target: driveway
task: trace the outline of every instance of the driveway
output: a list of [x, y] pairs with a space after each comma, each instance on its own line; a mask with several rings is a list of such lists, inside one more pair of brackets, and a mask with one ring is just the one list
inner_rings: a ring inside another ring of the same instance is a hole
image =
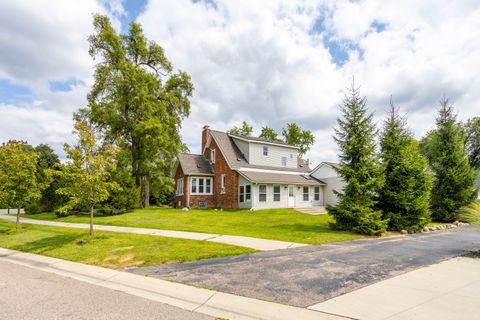
[[474, 250], [480, 249], [480, 226], [469, 226], [456, 229], [388, 238], [362, 240], [257, 253], [235, 257], [212, 259], [183, 264], [131, 269], [130, 272], [152, 276], [239, 295], [302, 307], [306, 307], [357, 289], [376, 282]]

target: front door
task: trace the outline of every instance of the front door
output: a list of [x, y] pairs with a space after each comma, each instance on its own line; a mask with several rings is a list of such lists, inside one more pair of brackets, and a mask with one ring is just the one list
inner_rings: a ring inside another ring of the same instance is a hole
[[295, 205], [294, 186], [289, 186], [288, 189], [288, 207], [294, 207]]

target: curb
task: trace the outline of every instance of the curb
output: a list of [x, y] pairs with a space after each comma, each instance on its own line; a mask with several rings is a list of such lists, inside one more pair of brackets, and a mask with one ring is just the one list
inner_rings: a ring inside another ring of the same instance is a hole
[[0, 248], [0, 261], [4, 261], [96, 285], [170, 305], [186, 310], [200, 313], [215, 317], [244, 320], [251, 319], [269, 319], [284, 320], [297, 319], [308, 320], [312, 319], [325, 320], [338, 320], [350, 318], [308, 309], [284, 305], [251, 298], [244, 297], [186, 285], [105, 268], [83, 264], [45, 256]]

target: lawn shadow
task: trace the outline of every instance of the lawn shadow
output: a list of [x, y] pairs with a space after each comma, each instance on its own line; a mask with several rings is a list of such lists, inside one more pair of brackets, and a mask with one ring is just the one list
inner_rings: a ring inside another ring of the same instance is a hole
[[36, 253], [42, 253], [47, 252], [51, 250], [60, 248], [64, 246], [72, 243], [76, 241], [85, 235], [73, 234], [64, 234], [62, 235], [56, 235], [25, 243], [20, 245], [14, 246], [11, 249]]

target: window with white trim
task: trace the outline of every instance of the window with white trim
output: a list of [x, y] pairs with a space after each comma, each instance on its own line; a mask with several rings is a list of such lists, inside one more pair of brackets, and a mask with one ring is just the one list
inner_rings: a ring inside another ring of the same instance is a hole
[[178, 179], [177, 178], [176, 195], [183, 195], [184, 191], [183, 192], [184, 188], [184, 179], [182, 178]]
[[320, 199], [320, 188], [319, 186], [315, 186], [314, 189], [314, 199], [315, 201], [319, 201]]
[[245, 188], [245, 201], [247, 202], [251, 202], [251, 185], [246, 185]]
[[282, 157], [281, 160], [281, 165], [283, 166], [287, 166], [287, 157]]
[[195, 195], [202, 194], [212, 194], [212, 178], [208, 177], [202, 178], [204, 177], [192, 177], [191, 180], [191, 194], [197, 194]]
[[281, 189], [279, 185], [274, 185], [273, 188], [273, 201], [277, 202], [280, 201], [280, 193]]
[[221, 176], [221, 194], [225, 194], [226, 192], [226, 176], [227, 175], [223, 174]]
[[210, 159], [213, 164], [215, 164], [216, 155], [216, 151], [215, 149], [211, 149], [210, 154]]
[[267, 186], [265, 185], [259, 185], [258, 189], [259, 191], [259, 202], [266, 202], [267, 198]]
[[303, 189], [303, 201], [309, 201], [309, 188], [308, 186], [304, 186]]
[[264, 156], [268, 156], [269, 152], [269, 150], [268, 146], [263, 146], [263, 154]]

